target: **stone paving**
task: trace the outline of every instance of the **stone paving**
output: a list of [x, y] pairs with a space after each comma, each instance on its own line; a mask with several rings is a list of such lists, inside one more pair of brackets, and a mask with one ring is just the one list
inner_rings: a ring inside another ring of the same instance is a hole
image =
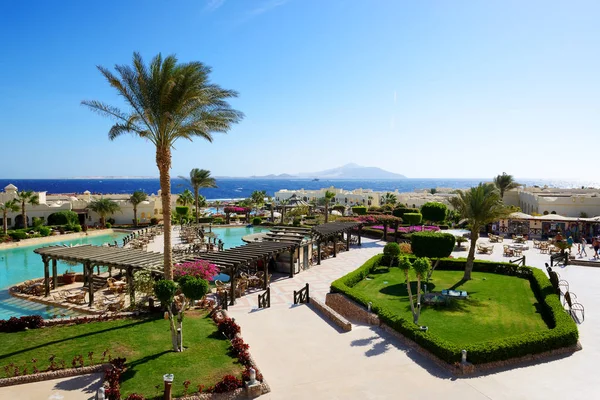
[[101, 387], [102, 381], [103, 373], [96, 373], [91, 374], [64, 378], [6, 387], [0, 387], [0, 399], [7, 400], [11, 399], [26, 400], [84, 400], [95, 399], [96, 390]]

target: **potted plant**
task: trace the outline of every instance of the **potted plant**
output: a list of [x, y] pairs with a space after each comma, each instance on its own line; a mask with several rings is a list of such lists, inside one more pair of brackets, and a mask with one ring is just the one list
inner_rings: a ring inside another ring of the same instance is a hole
[[65, 270], [65, 271], [63, 275], [63, 284], [67, 285], [70, 284], [74, 283], [76, 279], [76, 274], [71, 265], [69, 268]]

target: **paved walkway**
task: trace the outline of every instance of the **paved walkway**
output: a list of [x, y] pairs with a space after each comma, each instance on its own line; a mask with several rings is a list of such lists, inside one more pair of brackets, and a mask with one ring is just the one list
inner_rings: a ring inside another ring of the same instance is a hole
[[14, 386], [0, 387], [0, 399], [31, 400], [83, 400], [94, 399], [97, 390], [101, 385], [102, 373], [96, 373], [85, 375], [65, 378]]

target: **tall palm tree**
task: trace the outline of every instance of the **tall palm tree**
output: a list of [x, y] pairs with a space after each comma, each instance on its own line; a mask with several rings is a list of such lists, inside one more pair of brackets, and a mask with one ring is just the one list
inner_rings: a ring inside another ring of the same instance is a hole
[[83, 104], [105, 116], [115, 118], [116, 122], [109, 131], [109, 139], [113, 140], [125, 133], [131, 133], [154, 144], [156, 148], [156, 162], [159, 169], [164, 227], [164, 274], [166, 279], [173, 280], [173, 268], [171, 241], [171, 194], [170, 171], [172, 160], [171, 149], [179, 139], [191, 140], [197, 136], [212, 142], [212, 134], [216, 132], [224, 133], [243, 118], [243, 114], [231, 108], [226, 100], [237, 96], [236, 91], [226, 90], [209, 81], [210, 68], [200, 62], [178, 63], [176, 56], [169, 56], [163, 59], [160, 53], [146, 67], [139, 53], [134, 53], [133, 66], [119, 65], [115, 67], [118, 77], [102, 66], [97, 67], [108, 82], [123, 98], [130, 108], [126, 113], [113, 106], [97, 101], [82, 101]]
[[258, 213], [258, 208], [262, 205], [264, 204], [264, 200], [266, 196], [266, 192], [264, 190], [262, 191], [254, 190], [251, 195], [251, 200], [255, 207], [255, 212]]
[[215, 179], [212, 177], [210, 177], [210, 171], [202, 169], [194, 168], [190, 171], [189, 178], [181, 176], [178, 177], [188, 182], [189, 185], [193, 188], [196, 208], [195, 213], [196, 224], [200, 223], [199, 222], [199, 192], [200, 188], [215, 188], [217, 187]]
[[134, 191], [128, 200], [133, 206], [134, 220], [133, 218], [134, 226], [135, 227], [137, 227], [137, 206], [144, 201], [146, 201], [148, 197], [146, 193], [142, 191], [138, 190], [139, 191]]
[[9, 211], [10, 212], [18, 212], [20, 208], [18, 201], [15, 198], [4, 203], [0, 203], [0, 211], [2, 212], [3, 216], [3, 230], [5, 236], [7, 234], [8, 226], [7, 220]]
[[329, 205], [331, 202], [331, 201], [335, 196], [335, 192], [327, 191], [326, 191], [324, 195], [325, 205], [325, 223], [329, 222], [328, 221], [329, 213]]
[[27, 229], [28, 225], [27, 223], [26, 208], [26, 204], [28, 203], [32, 205], [39, 205], [39, 195], [33, 191], [29, 190], [30, 191], [22, 191], [18, 193], [17, 200], [21, 203], [22, 219], [23, 219], [24, 229]]
[[193, 203], [194, 203], [194, 197], [192, 193], [189, 189], [185, 189], [179, 196], [177, 200], [177, 204], [179, 204], [183, 206], [187, 206]]
[[504, 194], [506, 191], [514, 189], [522, 185], [516, 182], [515, 183], [513, 176], [507, 174], [503, 171], [502, 175], [499, 175], [494, 178], [494, 184], [499, 191], [500, 191], [500, 195], [503, 200]]
[[457, 190], [457, 196], [450, 198], [450, 203], [456, 211], [463, 219], [467, 219], [471, 227], [471, 244], [465, 267], [463, 280], [470, 280], [475, 256], [476, 242], [481, 228], [489, 223], [497, 221], [502, 218], [507, 216], [509, 212], [503, 203], [498, 190], [493, 184], [485, 184], [481, 183], [477, 186], [465, 191]]
[[88, 204], [87, 208], [97, 213], [100, 217], [100, 223], [104, 228], [105, 224], [106, 216], [111, 215], [117, 212], [117, 211], [121, 211], [119, 204], [109, 199], [101, 198], [93, 201]]
[[217, 200], [216, 202], [215, 200], [213, 204], [215, 208], [216, 209], [215, 214], [218, 214], [219, 213], [219, 209], [222, 203], [222, 202]]

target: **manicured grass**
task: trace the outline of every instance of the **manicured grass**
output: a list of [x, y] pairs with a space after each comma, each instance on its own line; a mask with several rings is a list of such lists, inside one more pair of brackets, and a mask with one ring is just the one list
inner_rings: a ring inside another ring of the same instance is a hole
[[[528, 280], [515, 277], [490, 273], [473, 272], [471, 280], [458, 285], [464, 272], [436, 270], [428, 286], [428, 291], [438, 291], [451, 288], [467, 291], [470, 298], [462, 300], [452, 300], [449, 306], [423, 306], [419, 321], [420, 325], [428, 326], [430, 332], [434, 332], [441, 338], [458, 345], [463, 345], [508, 337], [522, 333], [549, 329], [538, 310], [538, 304]], [[390, 310], [395, 312], [412, 322], [412, 315], [408, 301], [408, 295], [403, 272], [397, 268], [392, 268], [387, 272], [380, 273], [381, 267], [377, 272], [370, 274], [367, 278], [356, 284], [353, 288], [369, 298], [375, 299]], [[411, 276], [411, 288], [416, 294], [416, 278]]]
[[75, 326], [46, 328], [14, 333], [0, 333], [0, 376], [5, 377], [4, 365], [12, 363], [22, 368], [26, 366], [31, 373], [33, 357], [38, 360], [37, 365], [40, 370], [45, 370], [49, 364], [48, 358], [54, 353], [57, 361], [64, 360], [69, 368], [74, 357], [81, 354], [85, 360], [85, 365], [91, 365], [87, 354], [93, 351], [94, 363], [99, 363], [103, 352], [109, 348], [111, 357], [126, 357], [127, 370], [122, 377], [121, 391], [123, 398], [134, 392], [142, 394], [147, 398], [162, 397], [163, 375], [167, 373], [174, 373], [173, 395], [179, 396], [183, 395], [183, 381], [191, 380], [190, 391], [195, 391], [198, 385], [212, 386], [227, 374], [240, 375], [243, 369], [237, 361], [228, 354], [230, 344], [219, 334], [214, 322], [203, 313], [193, 311], [186, 313], [183, 325], [183, 343], [187, 348], [184, 352], [176, 353], [171, 350], [171, 340], [168, 322], [162, 319], [132, 319], [84, 324]]

